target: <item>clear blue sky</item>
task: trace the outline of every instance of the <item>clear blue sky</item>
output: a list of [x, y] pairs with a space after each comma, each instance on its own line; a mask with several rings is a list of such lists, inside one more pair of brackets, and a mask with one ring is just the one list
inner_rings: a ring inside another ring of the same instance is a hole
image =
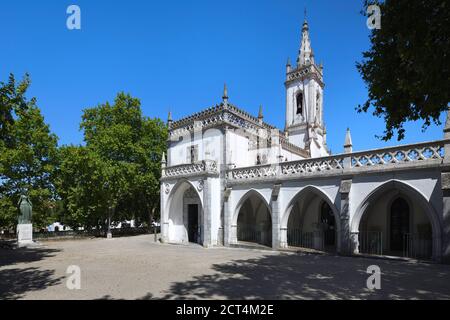
[[[141, 99], [144, 115], [166, 119], [169, 107], [176, 119], [220, 102], [224, 81], [228, 85], [231, 102], [256, 115], [260, 104], [264, 107], [265, 120], [282, 129], [284, 125], [285, 101], [284, 85], [286, 60], [288, 56], [295, 61], [300, 41], [300, 31], [304, 16], [304, 8], [307, 7], [313, 48], [317, 61], [323, 61], [326, 87], [324, 101], [329, 146], [334, 154], [342, 152], [346, 127], [351, 128], [355, 151], [398, 144], [395, 140], [387, 144], [377, 139], [374, 135], [383, 133], [383, 121], [368, 114], [356, 114], [355, 107], [366, 100], [367, 91], [355, 67], [355, 62], [361, 59], [361, 52], [369, 48], [369, 31], [361, 14], [362, 1], [298, 0], [189, 0], [167, 1], [47, 0], [33, 1], [3, 1], [0, 5], [0, 29], [2, 33], [2, 46], [0, 50], [0, 81], [6, 81], [10, 71], [19, 76], [29, 71], [33, 82], [29, 94], [36, 97], [47, 121], [60, 139], [59, 144], [82, 143], [82, 134], [79, 129], [82, 110], [113, 99], [117, 92], [125, 91]], [[442, 127], [433, 126], [422, 134], [420, 122], [407, 125], [407, 136], [402, 144], [443, 138]], [[82, 28], [79, 32], [66, 29], [66, 9], [72, 3], [81, 7]]]

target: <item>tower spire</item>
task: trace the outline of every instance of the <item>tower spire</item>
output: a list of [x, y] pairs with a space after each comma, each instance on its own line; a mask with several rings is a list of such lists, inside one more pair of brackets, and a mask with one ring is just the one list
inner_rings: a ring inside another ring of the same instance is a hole
[[309, 27], [308, 22], [306, 16], [306, 7], [305, 10], [305, 19], [302, 28], [302, 35], [301, 44], [298, 57], [297, 60], [297, 67], [306, 66], [304, 65], [314, 64], [314, 55], [312, 50], [310, 38], [309, 33]]

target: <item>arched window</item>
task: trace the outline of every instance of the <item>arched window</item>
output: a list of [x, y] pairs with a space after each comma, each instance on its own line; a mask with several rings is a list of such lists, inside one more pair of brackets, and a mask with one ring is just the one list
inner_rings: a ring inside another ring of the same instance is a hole
[[398, 198], [391, 204], [390, 225], [390, 249], [393, 251], [400, 251], [404, 249], [405, 236], [410, 233], [410, 225], [409, 227], [410, 219], [409, 206], [406, 200], [402, 198]]
[[301, 92], [299, 92], [296, 97], [296, 114], [303, 114], [303, 93]]

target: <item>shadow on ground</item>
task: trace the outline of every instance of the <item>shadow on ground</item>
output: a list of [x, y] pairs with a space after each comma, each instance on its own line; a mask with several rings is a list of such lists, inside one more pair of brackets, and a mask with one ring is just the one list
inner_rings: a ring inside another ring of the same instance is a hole
[[17, 249], [4, 249], [0, 248], [0, 267], [22, 263], [33, 262], [41, 260], [50, 257], [54, 256], [62, 250], [57, 249], [53, 249], [42, 247], [24, 247]]
[[[257, 259], [235, 260], [228, 263], [213, 265], [214, 274], [207, 274], [194, 277], [191, 281], [173, 283], [161, 299], [212, 299], [216, 298], [229, 299], [450, 299], [450, 267], [440, 265], [360, 258], [297, 254], [283, 254], [279, 255], [267, 255]], [[366, 269], [371, 265], [378, 265], [381, 269], [381, 290], [374, 291], [367, 289], [366, 283], [369, 276]], [[141, 299], [154, 299], [153, 293], [149, 293]]]
[[21, 263], [28, 263], [40, 260], [56, 255], [60, 250], [44, 248], [22, 248], [14, 250], [6, 249], [0, 249], [0, 300], [5, 299], [20, 299], [26, 292], [37, 290], [42, 290], [50, 286], [58, 284], [61, 282], [61, 278], [54, 279], [55, 270], [43, 270], [34, 267], [26, 268], [11, 268], [11, 266]]

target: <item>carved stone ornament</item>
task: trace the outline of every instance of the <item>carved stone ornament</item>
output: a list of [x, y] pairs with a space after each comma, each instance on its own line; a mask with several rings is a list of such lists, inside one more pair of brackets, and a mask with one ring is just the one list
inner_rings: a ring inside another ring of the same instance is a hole
[[165, 193], [168, 194], [169, 194], [170, 190], [170, 186], [167, 182], [164, 186]]
[[205, 181], [201, 180], [198, 182], [197, 189], [200, 193], [204, 188], [204, 182]]

